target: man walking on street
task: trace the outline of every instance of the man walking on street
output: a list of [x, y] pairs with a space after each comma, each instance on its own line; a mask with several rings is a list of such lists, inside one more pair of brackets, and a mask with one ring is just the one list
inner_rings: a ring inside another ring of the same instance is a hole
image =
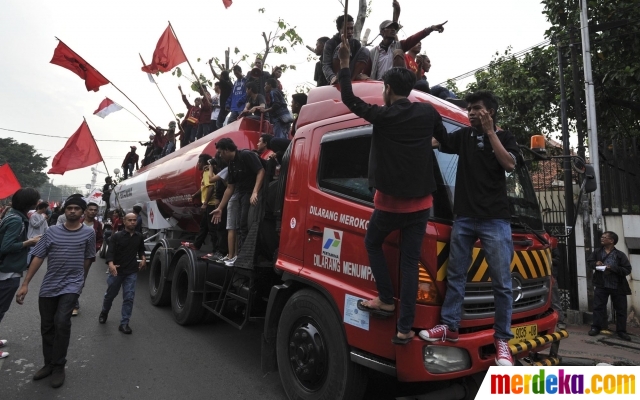
[[476, 241], [480, 238], [489, 269], [495, 306], [494, 343], [496, 350], [495, 363], [500, 366], [514, 365], [508, 342], [513, 336], [511, 329], [512, 304], [511, 263], [514, 254], [510, 222], [511, 214], [507, 195], [506, 172], [514, 171], [519, 150], [513, 133], [496, 129], [498, 103], [492, 92], [480, 91], [466, 96], [468, 116], [471, 126], [459, 129], [449, 134], [445, 132], [435, 132], [434, 137], [440, 144], [440, 152], [459, 155], [457, 169], [454, 208], [455, 218], [451, 234], [450, 253], [447, 270], [447, 289], [441, 312], [441, 324], [419, 333], [421, 338], [430, 342], [447, 340], [453, 342], [457, 341], [468, 271], [471, 263], [472, 250]]
[[42, 202], [36, 206], [36, 212], [33, 213], [29, 219], [29, 227], [27, 236], [30, 238], [44, 234], [48, 227], [48, 221], [49, 217], [46, 212], [49, 206], [48, 202]]
[[[420, 258], [420, 251], [432, 202], [432, 193], [436, 190], [431, 145], [433, 132], [446, 132], [440, 116], [432, 106], [426, 103], [412, 103], [407, 98], [415, 83], [415, 75], [405, 68], [392, 68], [384, 74], [383, 107], [366, 103], [352, 93], [349, 57], [349, 44], [345, 36], [338, 51], [341, 67], [338, 78], [341, 89], [342, 102], [355, 114], [373, 124], [373, 130], [369, 160], [369, 186], [375, 187], [374, 208], [366, 233], [365, 243], [379, 296], [373, 299], [358, 302], [357, 306], [360, 310], [385, 317], [393, 316], [395, 312], [393, 285], [382, 247], [386, 237], [394, 231], [401, 230], [400, 248], [401, 252], [400, 268], [402, 284], [400, 291], [400, 309], [396, 335], [391, 339], [394, 344], [403, 345], [409, 343], [416, 335], [411, 329], [414, 321], [418, 284], [418, 265]], [[415, 175], [423, 178], [415, 180]]]
[[601, 237], [601, 247], [593, 252], [587, 260], [587, 264], [593, 271], [594, 298], [593, 303], [593, 323], [588, 333], [591, 337], [598, 335], [601, 330], [608, 329], [608, 320], [606, 306], [610, 296], [616, 319], [616, 333], [621, 340], [631, 341], [630, 335], [626, 332], [627, 308], [627, 296], [632, 294], [626, 276], [631, 274], [632, 267], [627, 256], [621, 251], [615, 248], [618, 241], [618, 234], [606, 230]]
[[[106, 260], [109, 266], [109, 276], [107, 280], [108, 287], [104, 297], [102, 310], [99, 316], [99, 323], [105, 324], [114, 299], [119, 292], [121, 285], [123, 290], [123, 299], [119, 331], [125, 334], [131, 334], [132, 330], [129, 326], [129, 321], [132, 313], [135, 294], [135, 288], [138, 271], [146, 268], [146, 260], [143, 234], [135, 231], [137, 216], [133, 213], [128, 213], [124, 219], [125, 229], [114, 234], [110, 239], [110, 245], [107, 253]], [[142, 259], [138, 265], [137, 257]]]
[[81, 218], [87, 204], [81, 197], [73, 196], [66, 199], [64, 211], [67, 221], [62, 225], [57, 225], [48, 229], [33, 250], [33, 257], [26, 277], [16, 296], [17, 304], [23, 304], [31, 280], [47, 257], [47, 271], [43, 279], [39, 296], [39, 305], [44, 362], [44, 366], [34, 375], [33, 380], [40, 380], [52, 374], [50, 385], [56, 389], [64, 384], [66, 358], [70, 337], [72, 311], [84, 284], [85, 277], [92, 260], [95, 256], [95, 233], [92, 229], [82, 224]]

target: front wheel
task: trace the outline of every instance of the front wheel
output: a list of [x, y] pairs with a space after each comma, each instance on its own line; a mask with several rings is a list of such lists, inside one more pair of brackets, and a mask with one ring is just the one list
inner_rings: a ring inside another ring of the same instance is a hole
[[306, 400], [317, 399], [336, 400], [361, 399], [366, 388], [366, 376], [362, 368], [350, 360], [348, 347], [341, 323], [327, 300], [316, 291], [305, 289], [296, 293], [287, 301], [280, 318], [277, 334], [277, 357], [279, 372], [284, 389], [290, 399], [302, 399]]

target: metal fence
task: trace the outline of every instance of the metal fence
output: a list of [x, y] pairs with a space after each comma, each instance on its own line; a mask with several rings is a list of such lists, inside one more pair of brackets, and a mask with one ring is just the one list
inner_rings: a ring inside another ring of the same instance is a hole
[[606, 141], [600, 146], [600, 186], [602, 202], [602, 212], [606, 215], [640, 214], [640, 162], [637, 138]]

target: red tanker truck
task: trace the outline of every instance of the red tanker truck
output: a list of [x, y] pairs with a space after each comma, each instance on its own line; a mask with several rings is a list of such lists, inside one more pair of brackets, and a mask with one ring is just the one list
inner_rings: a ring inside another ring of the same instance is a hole
[[[197, 234], [202, 210], [191, 198], [198, 189], [202, 173], [195, 168], [199, 154], [215, 155], [215, 141], [229, 136], [241, 148], [254, 149], [260, 135], [269, 125], [245, 117], [147, 166], [115, 187], [114, 206], [128, 211], [136, 204], [142, 204], [146, 213], [147, 245], [150, 258], [149, 288], [151, 302], [157, 306], [171, 306], [176, 322], [184, 325], [200, 322], [209, 312], [240, 329], [253, 321], [263, 321], [262, 362], [264, 371], [278, 370], [288, 398], [360, 399], [366, 387], [365, 367], [394, 376], [401, 382], [441, 381], [438, 387], [461, 398], [472, 398], [480, 376], [494, 363], [493, 324], [495, 306], [482, 245], [477, 241], [469, 271], [458, 343], [423, 341], [416, 336], [407, 346], [394, 346], [390, 340], [396, 332], [396, 318], [378, 319], [357, 310], [356, 301], [377, 295], [363, 240], [373, 208], [373, 196], [366, 180], [372, 125], [351, 113], [341, 102], [339, 90], [330, 86], [312, 89], [298, 119], [297, 132], [283, 156], [279, 174], [273, 181], [265, 182], [249, 233], [233, 268], [199, 258], [209, 249], [198, 252], [180, 245]], [[550, 249], [526, 163], [518, 161], [516, 169], [508, 175], [508, 193], [511, 205], [515, 254], [512, 264], [513, 306], [511, 350], [520, 363], [558, 364], [557, 343], [568, 334], [563, 330], [556, 332], [557, 314], [550, 308], [551, 266]], [[437, 187], [419, 262], [419, 288], [414, 329], [418, 330], [434, 326], [438, 321], [446, 287], [446, 274], [453, 217], [452, 207], [458, 156], [434, 151]], [[441, 115], [449, 133], [469, 124], [466, 112], [447, 102], [414, 90], [409, 100], [431, 103]], [[385, 250], [396, 292], [400, 284], [398, 234], [391, 234], [386, 241]], [[355, 82], [354, 93], [369, 103], [383, 104], [381, 82]], [[273, 243], [273, 254], [264, 254], [262, 241]], [[548, 356], [539, 352], [550, 348]]]

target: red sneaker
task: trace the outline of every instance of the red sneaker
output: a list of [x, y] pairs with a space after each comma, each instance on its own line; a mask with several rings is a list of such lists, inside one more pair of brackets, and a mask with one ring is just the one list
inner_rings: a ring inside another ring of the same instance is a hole
[[446, 340], [452, 342], [457, 342], [459, 337], [458, 331], [451, 331], [447, 325], [441, 324], [443, 325], [437, 325], [431, 329], [419, 331], [419, 335], [423, 340], [431, 342], [439, 341], [440, 340], [444, 342]]
[[507, 340], [499, 339], [495, 339], [494, 343], [496, 350], [496, 355], [495, 362], [497, 366], [512, 366], [514, 365], [510, 347]]
[[181, 245], [185, 247], [187, 247], [193, 250], [198, 250], [192, 242], [181, 242]]

